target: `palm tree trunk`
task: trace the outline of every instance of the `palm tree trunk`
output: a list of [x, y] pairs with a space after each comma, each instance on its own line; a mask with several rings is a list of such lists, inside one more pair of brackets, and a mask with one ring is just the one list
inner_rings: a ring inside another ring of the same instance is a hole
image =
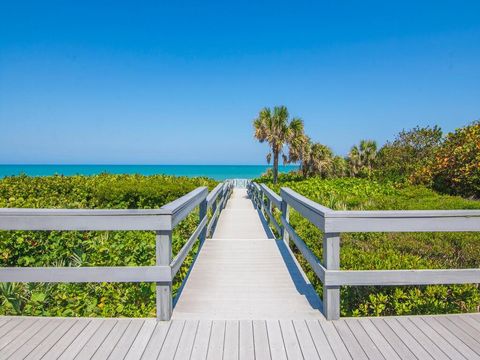
[[279, 152], [274, 150], [273, 153], [274, 160], [273, 163], [273, 180], [274, 184], [277, 184], [278, 178], [278, 174], [279, 156]]

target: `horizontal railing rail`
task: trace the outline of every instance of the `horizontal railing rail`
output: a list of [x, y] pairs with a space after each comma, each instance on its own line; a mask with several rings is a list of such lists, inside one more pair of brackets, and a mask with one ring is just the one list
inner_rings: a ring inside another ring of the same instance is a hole
[[[116, 210], [88, 209], [16, 209], [10, 208], [0, 209], [0, 230], [57, 231], [156, 231], [156, 266], [113, 266], [91, 267], [0, 267], [0, 282], [50, 282], [54, 283], [77, 282], [156, 282], [156, 294], [157, 319], [162, 320], [170, 320], [173, 311], [172, 281], [184, 262], [188, 254], [197, 240], [203, 243], [207, 234], [208, 208], [215, 209], [209, 225], [218, 217], [232, 191], [232, 183], [227, 181], [218, 185], [208, 194], [208, 187], [200, 187], [158, 209], [145, 210], [141, 209]], [[199, 206], [199, 223], [193, 233], [172, 261], [172, 234], [176, 225], [190, 214]]]
[[[327, 319], [338, 319], [340, 315], [340, 286], [377, 286], [424, 285], [480, 283], [480, 269], [436, 269], [392, 270], [340, 270], [340, 233], [347, 232], [480, 232], [480, 210], [416, 210], [394, 211], [336, 211], [321, 205], [303, 196], [288, 188], [281, 188], [279, 196], [275, 194], [265, 184], [259, 185], [254, 183], [249, 186], [250, 194], [259, 208], [263, 207], [265, 196], [268, 204], [280, 200], [282, 212], [280, 233], [286, 242], [292, 241], [311, 267], [324, 286], [323, 293], [323, 311]], [[319, 260], [295, 231], [289, 221], [289, 208], [294, 209], [323, 232], [323, 260]], [[266, 211], [267, 214], [273, 218], [272, 214]], [[279, 225], [272, 222], [276, 228]]]

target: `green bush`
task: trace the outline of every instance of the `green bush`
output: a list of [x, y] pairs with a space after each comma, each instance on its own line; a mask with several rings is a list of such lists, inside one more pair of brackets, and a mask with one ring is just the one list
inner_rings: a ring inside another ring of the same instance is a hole
[[[480, 266], [480, 234], [476, 233], [344, 233], [341, 237], [341, 268], [357, 270], [407, 269], [476, 268]], [[412, 186], [350, 178], [323, 180], [316, 177], [302, 181], [285, 181], [275, 185], [268, 183], [271, 188], [277, 192], [283, 187], [289, 187], [307, 197], [328, 207], [338, 210], [354, 209], [358, 210], [443, 209], [480, 209], [480, 202], [469, 200], [454, 196], [441, 195], [423, 186]], [[477, 284], [470, 285], [383, 287], [341, 287], [341, 316], [425, 314], [472, 312], [480, 310], [480, 291]], [[296, 231], [318, 258], [322, 259], [322, 233], [306, 219], [293, 210], [289, 218]], [[322, 285], [296, 248], [294, 252], [318, 293], [322, 295]]]
[[[116, 175], [103, 174], [95, 176], [8, 177], [0, 180], [0, 207], [33, 208], [158, 208], [200, 186], [207, 186], [211, 189], [216, 185], [215, 181], [203, 178], [190, 178], [166, 176]], [[155, 264], [155, 236], [153, 232], [131, 231], [85, 231], [0, 231], [0, 266], [146, 266]], [[141, 317], [155, 316], [155, 284], [106, 283], [64, 284], [2, 283], [0, 287], [0, 313], [6, 315], [71, 316], [89, 316], [116, 317], [120, 316]], [[198, 212], [192, 214], [179, 224], [173, 234], [173, 253], [178, 252], [198, 224]], [[192, 253], [174, 281], [174, 292], [178, 288], [192, 260]]]

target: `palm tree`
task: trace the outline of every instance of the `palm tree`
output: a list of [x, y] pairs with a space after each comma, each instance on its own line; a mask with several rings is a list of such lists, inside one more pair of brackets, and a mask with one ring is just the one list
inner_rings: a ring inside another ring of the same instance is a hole
[[360, 145], [360, 152], [362, 160], [362, 165], [367, 168], [368, 174], [370, 177], [372, 170], [374, 161], [375, 161], [377, 153], [377, 145], [375, 141], [371, 140], [361, 140]]
[[362, 166], [362, 161], [360, 151], [357, 145], [354, 145], [351, 149], [348, 156], [348, 161], [350, 165], [350, 174], [353, 178], [354, 177], [359, 173]]
[[372, 169], [376, 158], [377, 152], [377, 145], [375, 141], [371, 140], [361, 140], [359, 146], [355, 145], [352, 147], [348, 156], [348, 160], [350, 164], [350, 172], [351, 176], [356, 176], [364, 170], [366, 169], [368, 176], [371, 176]]
[[324, 178], [328, 176], [331, 172], [333, 164], [333, 153], [331, 149], [327, 146], [320, 143], [315, 143], [311, 145], [311, 150], [309, 158], [310, 169], [309, 169], [312, 174], [317, 174]]
[[304, 128], [303, 121], [298, 118], [289, 119], [289, 114], [286, 106], [274, 106], [273, 111], [269, 108], [265, 108], [261, 110], [258, 116], [253, 122], [254, 128], [254, 137], [262, 143], [267, 141], [270, 146], [271, 150], [267, 156], [267, 161], [269, 164], [273, 156], [273, 181], [277, 184], [278, 176], [279, 155], [283, 155], [284, 164], [292, 160], [295, 156], [290, 159], [283, 153], [284, 145], [294, 145], [289, 148], [297, 147], [300, 138], [304, 137]]

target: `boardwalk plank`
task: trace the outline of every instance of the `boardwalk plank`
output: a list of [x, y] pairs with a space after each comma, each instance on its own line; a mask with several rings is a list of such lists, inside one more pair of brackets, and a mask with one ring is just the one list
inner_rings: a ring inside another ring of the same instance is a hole
[[279, 321], [277, 320], [267, 320], [266, 322], [268, 337], [269, 339], [270, 351], [272, 359], [287, 360], [287, 356], [281, 331]]
[[403, 341], [385, 322], [382, 318], [373, 318], [369, 320], [378, 330], [388, 342], [390, 345], [400, 357], [402, 359], [412, 360], [416, 360], [417, 358], [409, 348]]
[[[473, 350], [477, 355], [480, 354], [480, 343], [477, 341], [472, 333], [468, 331], [466, 327], [462, 327], [463, 323], [459, 321], [452, 321], [447, 317], [440, 316], [436, 318], [439, 323], [451, 333], [459, 338], [463, 342]], [[476, 338], [479, 339], [479, 337]]]
[[304, 320], [293, 320], [293, 324], [299, 343], [302, 354], [305, 359], [320, 359], [311, 335], [309, 330]]
[[96, 360], [107, 359], [116, 346], [118, 342], [126, 330], [129, 325], [131, 321], [122, 319], [117, 321], [117, 322], [108, 335], [95, 352], [92, 357], [92, 360]]
[[368, 359], [364, 351], [358, 342], [354, 335], [350, 330], [346, 322], [341, 320], [342, 321], [334, 321], [333, 323], [340, 336], [348, 350], [351, 356], [355, 360], [368, 360]]
[[338, 359], [352, 359], [352, 358], [340, 336], [334, 326], [331, 322], [323, 321], [319, 321], [319, 323], [322, 328], [324, 332], [332, 350], [337, 358]]
[[75, 358], [78, 359], [90, 359], [94, 355], [96, 351], [101, 345], [106, 338], [115, 326], [117, 322], [116, 320], [108, 320], [100, 319], [101, 324], [95, 333], [86, 343]]
[[253, 320], [253, 332], [255, 351], [255, 358], [258, 360], [271, 360], [270, 349], [266, 325], [265, 321], [259, 320]]
[[67, 360], [74, 359], [75, 357], [100, 327], [102, 324], [102, 319], [92, 319], [89, 323], [78, 335], [74, 340], [65, 350], [65, 351], [61, 353], [59, 359], [63, 360]]
[[375, 326], [369, 319], [359, 319], [358, 321], [368, 335], [372, 340], [380, 352], [381, 352], [385, 359], [390, 360], [400, 360], [399, 356], [394, 349], [380, 332]]
[[302, 354], [293, 323], [291, 320], [280, 320], [280, 325], [287, 355], [288, 359], [302, 359], [304, 358]]
[[[53, 329], [51, 325], [55, 322], [55, 320], [49, 319], [40, 319], [34, 322], [33, 322], [31, 326], [27, 326], [26, 329], [16, 336], [13, 337], [5, 347], [1, 349], [0, 354], [0, 358], [5, 359], [9, 357], [23, 345], [31, 341], [34, 336], [45, 327], [48, 325], [46, 332], [49, 333]], [[38, 340], [38, 337], [32, 341], [36, 344]], [[15, 328], [16, 330], [19, 328]]]
[[[128, 325], [123, 334], [118, 341], [116, 345], [110, 354], [109, 359], [124, 359], [126, 355], [129, 351], [133, 343], [136, 339], [138, 335], [140, 330], [145, 323], [149, 323], [153, 324], [154, 321], [143, 320], [139, 319], [133, 319]], [[137, 359], [140, 357], [138, 355]], [[153, 329], [153, 325], [151, 328]]]
[[185, 324], [185, 321], [181, 320], [172, 321], [170, 328], [159, 355], [159, 359], [173, 359], [175, 355]]
[[350, 319], [345, 321], [348, 326], [362, 348], [367, 356], [368, 359], [377, 360], [384, 360], [383, 356], [380, 352], [376, 345], [372, 340], [364, 329], [360, 324], [358, 320], [354, 319]]
[[[74, 319], [62, 319], [60, 322], [60, 320], [56, 323], [56, 327], [46, 336], [40, 339], [35, 348], [33, 348], [31, 340], [29, 341], [29, 345], [27, 348], [25, 345], [17, 351], [15, 353], [10, 359], [23, 359], [23, 358], [31, 360], [36, 359], [40, 359], [75, 325], [78, 321]], [[43, 333], [47, 328], [42, 328]]]
[[404, 327], [406, 331], [416, 339], [419, 343], [434, 359], [439, 360], [448, 360], [450, 359], [442, 350], [423, 330], [419, 328], [407, 318], [397, 318], [396, 320]]
[[198, 327], [199, 322], [195, 320], [186, 321], [184, 327], [178, 346], [177, 350], [175, 354], [175, 359], [181, 360], [185, 359], [189, 359], [191, 355], [194, 342]]
[[210, 339], [211, 332], [212, 328], [212, 321], [208, 320], [201, 320], [199, 323], [192, 351], [191, 359], [194, 360], [201, 360], [199, 359], [205, 360], [207, 356]]
[[33, 319], [31, 320], [27, 318], [17, 321], [19, 322], [12, 322], [8, 324], [3, 328], [1, 329], [3, 334], [0, 339], [0, 349], [2, 349], [10, 343], [11, 341], [19, 336], [24, 334], [24, 332], [36, 322], [42, 319]]
[[47, 356], [44, 357], [47, 359], [55, 359], [59, 358], [66, 348], [70, 346], [77, 338], [87, 326], [91, 321], [90, 319], [78, 319], [70, 329], [47, 351]]
[[240, 359], [244, 360], [251, 359], [255, 358], [254, 348], [253, 333], [253, 325], [252, 321], [245, 320], [240, 322], [240, 328], [239, 349]]
[[212, 324], [209, 346], [208, 345], [207, 359], [215, 360], [222, 359], [223, 355], [224, 344], [225, 336], [225, 330], [226, 322], [221, 320], [215, 320]]
[[407, 332], [403, 326], [394, 318], [384, 318], [384, 320], [387, 324], [403, 341], [415, 355], [418, 359], [425, 359], [434, 360], [432, 356], [428, 353], [426, 351], [416, 339]]
[[147, 319], [149, 320], [144, 321], [141, 327], [129, 349], [125, 357], [125, 360], [135, 360], [140, 359], [149, 341], [152, 336], [156, 326], [156, 321], [152, 319]]
[[225, 339], [224, 352], [223, 356], [224, 360], [239, 360], [239, 322], [234, 320], [235, 321], [227, 321], [225, 331]]
[[480, 359], [480, 357], [474, 352], [466, 345], [448, 330], [443, 327], [434, 317], [422, 318], [416, 317], [412, 317], [411, 320], [413, 322], [418, 326], [422, 326], [426, 331], [429, 328], [434, 330], [434, 336], [438, 339], [437, 341], [441, 344], [442, 350], [448, 354], [450, 358], [455, 359]]
[[152, 359], [156, 359], [161, 350], [168, 333], [171, 323], [172, 322], [158, 322], [152, 335], [149, 340], [147, 345], [142, 355], [142, 359], [146, 359], [147, 360]]
[[318, 354], [321, 360], [334, 360], [335, 356], [325, 335], [321, 326], [318, 321], [314, 320], [307, 320], [306, 323], [311, 335], [315, 345]]

